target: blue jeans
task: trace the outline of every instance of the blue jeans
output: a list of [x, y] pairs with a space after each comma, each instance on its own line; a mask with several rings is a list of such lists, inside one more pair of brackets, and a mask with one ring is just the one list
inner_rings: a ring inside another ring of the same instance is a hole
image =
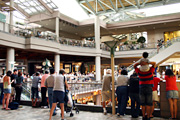
[[[52, 108], [53, 98], [53, 88], [48, 88], [48, 95], [49, 99], [50, 109]], [[56, 109], [55, 107], [54, 114], [56, 110]]]
[[[137, 93], [130, 93], [131, 103], [131, 116], [134, 117], [138, 117], [140, 112], [140, 101], [139, 94]], [[135, 105], [136, 103], [136, 107]]]
[[1, 92], [0, 97], [0, 104], [2, 104], [3, 96], [4, 98], [4, 92], [3, 94], [4, 90], [3, 87], [3, 83], [0, 83], [0, 94]]
[[118, 103], [118, 107], [117, 112], [118, 113], [121, 115], [124, 115], [126, 110], [127, 103], [128, 99], [128, 86], [118, 86], [116, 91]]

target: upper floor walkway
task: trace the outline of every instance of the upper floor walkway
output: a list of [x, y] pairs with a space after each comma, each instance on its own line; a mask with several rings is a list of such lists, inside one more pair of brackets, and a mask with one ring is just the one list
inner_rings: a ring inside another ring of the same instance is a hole
[[[39, 37], [35, 36], [28, 36], [30, 35], [30, 31], [28, 31], [28, 29], [15, 30], [17, 31], [10, 32], [10, 28], [13, 27], [14, 29], [18, 29], [20, 28], [13, 26], [8, 25], [10, 24], [0, 23], [0, 26], [2, 26], [0, 30], [0, 45], [3, 46], [27, 50], [41, 51], [48, 52], [58, 54], [74, 55], [85, 56], [99, 56], [107, 58], [110, 58], [110, 53], [108, 48], [102, 42], [101, 45], [101, 49], [99, 50], [98, 51], [95, 47], [95, 43], [92, 41], [75, 40], [66, 38], [60, 38], [59, 41], [56, 41], [56, 37], [50, 36]], [[118, 45], [115, 54], [115, 58], [119, 58], [136, 57], [141, 57], [142, 52], [146, 51], [149, 52], [153, 51], [155, 49], [156, 43], [150, 43], [148, 44], [140, 45], [142, 44], [123, 45]]]

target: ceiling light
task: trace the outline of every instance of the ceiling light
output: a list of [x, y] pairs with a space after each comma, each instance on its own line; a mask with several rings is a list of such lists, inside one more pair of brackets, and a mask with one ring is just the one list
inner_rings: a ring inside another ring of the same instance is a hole
[[48, 25], [47, 23], [46, 25]]
[[152, 28], [155, 29], [155, 27]]

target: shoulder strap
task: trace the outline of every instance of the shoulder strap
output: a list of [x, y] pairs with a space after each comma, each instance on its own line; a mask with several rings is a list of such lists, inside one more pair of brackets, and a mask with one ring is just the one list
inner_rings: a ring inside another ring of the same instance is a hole
[[64, 78], [64, 89], [66, 93], [66, 89], [65, 80], [65, 75]]

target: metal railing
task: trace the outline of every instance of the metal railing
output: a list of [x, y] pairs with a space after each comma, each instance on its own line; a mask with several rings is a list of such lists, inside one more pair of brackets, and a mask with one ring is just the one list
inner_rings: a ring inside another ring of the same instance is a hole
[[102, 83], [98, 83], [94, 82], [95, 83], [91, 82], [80, 82], [78, 83], [68, 83], [70, 87], [70, 90], [73, 95], [81, 94], [85, 94], [85, 93], [97, 91], [102, 89]]
[[93, 41], [83, 40], [78, 40], [66, 38], [62, 38], [62, 36], [59, 40], [59, 43], [63, 45], [67, 45], [79, 47], [84, 47], [95, 48], [95, 43]]
[[[22, 85], [22, 92], [21, 99], [24, 100], [31, 100], [31, 93], [32, 81], [27, 81], [29, 82], [24, 82]], [[41, 93], [39, 88], [39, 98], [41, 98]], [[40, 87], [40, 84], [39, 85]]]
[[[157, 44], [158, 43], [148, 43], [140, 44], [142, 43], [137, 43], [137, 44], [123, 45], [119, 44], [117, 47], [119, 48], [117, 49], [116, 47], [115, 51], [123, 51], [138, 50], [148, 49], [152, 49], [156, 48]], [[103, 50], [108, 51], [110, 51], [110, 49], [106, 44], [102, 43], [101, 44], [100, 48]]]

